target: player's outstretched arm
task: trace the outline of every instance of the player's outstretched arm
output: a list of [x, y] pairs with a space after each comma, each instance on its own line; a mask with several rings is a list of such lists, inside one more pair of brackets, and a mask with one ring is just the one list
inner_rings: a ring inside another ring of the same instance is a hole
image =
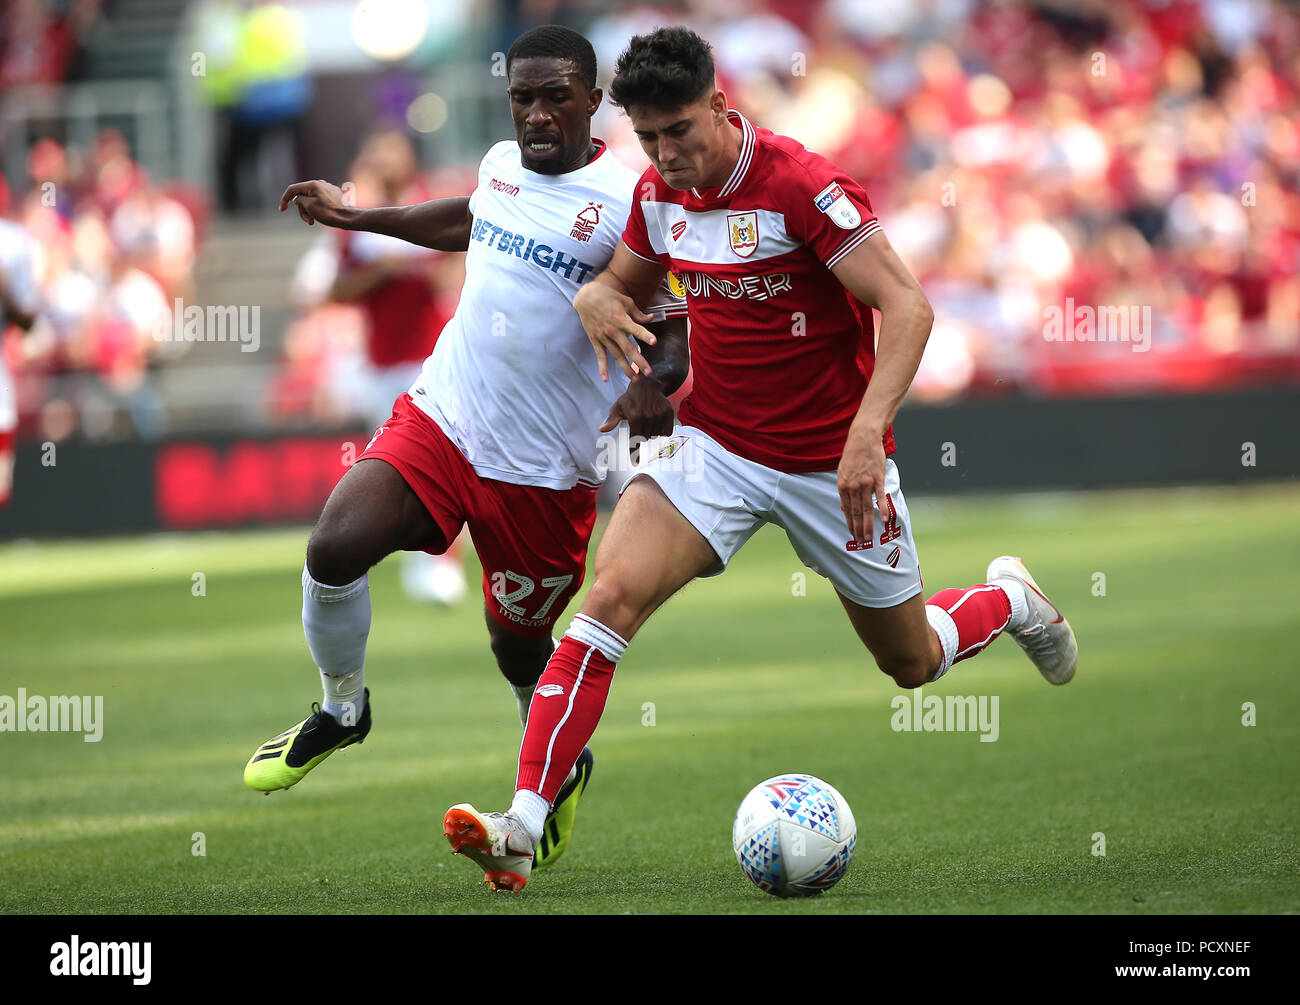
[[881, 326], [874, 369], [859, 409], [848, 434], [838, 472], [841, 503], [848, 528], [859, 545], [867, 544], [873, 532], [872, 494], [878, 503], [885, 498], [885, 457], [881, 437], [894, 418], [917, 371], [933, 323], [934, 313], [921, 287], [893, 249], [884, 234], [877, 231], [831, 268], [834, 275], [855, 298], [881, 311]]
[[648, 303], [664, 279], [668, 269], [636, 255], [620, 240], [608, 267], [591, 282], [583, 286], [572, 301], [596, 353], [602, 380], [608, 380], [608, 357], [612, 358], [629, 378], [637, 374], [651, 372], [651, 365], [641, 353], [637, 340], [653, 346], [657, 337], [644, 326], [653, 316], [639, 309], [637, 303]]
[[446, 252], [463, 252], [467, 250], [473, 221], [468, 197], [461, 196], [434, 200], [408, 206], [371, 208], [363, 209], [348, 205], [338, 187], [321, 179], [290, 184], [282, 196], [279, 206], [281, 213], [291, 204], [295, 205], [301, 218], [309, 225], [319, 222], [339, 229], [370, 232], [392, 236], [416, 245]]

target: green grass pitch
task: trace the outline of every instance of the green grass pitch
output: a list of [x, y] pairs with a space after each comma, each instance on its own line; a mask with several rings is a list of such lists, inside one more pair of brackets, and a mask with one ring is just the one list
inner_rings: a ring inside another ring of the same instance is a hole
[[[300, 719], [320, 692], [298, 622], [305, 529], [0, 547], [0, 694], [104, 695], [104, 736], [97, 744], [70, 733], [0, 733], [0, 912], [19, 913], [1077, 912], [1082, 913], [1293, 912], [1299, 909], [1300, 687], [1296, 649], [1300, 487], [911, 501], [928, 592], [980, 580], [987, 560], [1005, 551], [1020, 554], [1071, 620], [1081, 641], [1080, 673], [1068, 687], [1047, 686], [1009, 639], [924, 690], [927, 695], [999, 695], [1000, 737], [890, 729], [892, 685], [856, 641], [827, 583], [811, 573], [800, 596], [797, 559], [779, 530], [764, 529], [721, 578], [694, 583], [649, 622], [621, 665], [594, 747], [597, 767], [567, 856], [517, 895], [490, 895], [472, 865], [449, 854], [439, 827], [444, 808], [460, 800], [500, 809], [510, 799], [519, 734], [513, 698], [489, 657], [479, 601], [451, 611], [417, 607], [402, 596], [392, 560], [371, 574], [375, 614], [367, 661], [376, 726], [365, 744], [337, 754], [292, 791], [263, 796], [243, 788], [241, 770], [256, 744]], [[857, 858], [834, 891], [810, 901], [780, 901], [756, 890], [740, 872], [729, 845], [733, 811], [752, 784], [785, 770], [816, 773], [842, 790], [859, 820]], [[1254, 703], [1256, 725], [1243, 725], [1245, 702]]]

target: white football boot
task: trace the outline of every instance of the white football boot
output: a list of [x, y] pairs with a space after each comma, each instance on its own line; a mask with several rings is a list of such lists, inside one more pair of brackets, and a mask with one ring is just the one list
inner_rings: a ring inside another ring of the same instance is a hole
[[1027, 616], [1018, 630], [1007, 629], [1007, 633], [1013, 637], [1048, 682], [1058, 685], [1067, 684], [1075, 676], [1078, 660], [1077, 641], [1072, 629], [1060, 611], [1045, 596], [1021, 560], [1013, 556], [999, 556], [988, 565], [985, 581], [994, 585], [999, 578], [1015, 580], [1022, 585], [1027, 603]]
[[484, 880], [494, 892], [505, 891], [520, 892], [526, 884], [533, 868], [536, 844], [516, 815], [508, 812], [483, 814], [467, 803], [454, 806], [448, 810], [444, 818], [444, 832], [454, 852], [470, 858], [484, 871]]

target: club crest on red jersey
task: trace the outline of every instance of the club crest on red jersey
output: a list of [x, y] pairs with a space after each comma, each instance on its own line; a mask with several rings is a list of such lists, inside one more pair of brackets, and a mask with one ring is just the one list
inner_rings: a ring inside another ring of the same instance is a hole
[[727, 218], [729, 243], [732, 251], [739, 257], [749, 257], [757, 248], [759, 239], [757, 211], [728, 214]]
[[860, 225], [862, 221], [858, 210], [839, 183], [832, 183], [814, 197], [816, 207], [830, 218], [833, 223], [842, 229], [851, 230]]
[[604, 206], [593, 202], [577, 214], [570, 236], [575, 239], [584, 243], [589, 241], [599, 221], [599, 210]]

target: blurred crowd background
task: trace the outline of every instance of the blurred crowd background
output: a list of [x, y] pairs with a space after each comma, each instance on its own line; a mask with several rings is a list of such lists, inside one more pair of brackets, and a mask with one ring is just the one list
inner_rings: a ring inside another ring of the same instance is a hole
[[[520, 30], [553, 20], [583, 30], [595, 44], [603, 82], [630, 35], [667, 23], [687, 23], [713, 42], [722, 87], [749, 118], [829, 156], [864, 183], [887, 234], [932, 298], [937, 323], [913, 396], [933, 402], [979, 395], [1102, 395], [1300, 383], [1300, 7], [1280, 0], [1117, 0], [1113, 2], [977, 2], [973, 0], [694, 0], [680, 3], [476, 2], [469, 0], [315, 0], [184, 4], [167, 0], [7, 0], [0, 26], [0, 215], [19, 226], [0, 230], [0, 242], [22, 242], [39, 289], [38, 319], [29, 333], [10, 328], [2, 347], [16, 384], [20, 440], [159, 438], [174, 433], [373, 424], [427, 352], [457, 302], [461, 259], [306, 226], [274, 206], [287, 183], [316, 176], [351, 185], [358, 204], [391, 204], [469, 192], [486, 146], [511, 135], [501, 54]], [[1074, 304], [1151, 308], [1147, 343], [1055, 342], [1044, 337], [1045, 309]], [[258, 348], [158, 337], [177, 303], [257, 307]], [[638, 171], [647, 163], [620, 112], [606, 104], [593, 129]]]

